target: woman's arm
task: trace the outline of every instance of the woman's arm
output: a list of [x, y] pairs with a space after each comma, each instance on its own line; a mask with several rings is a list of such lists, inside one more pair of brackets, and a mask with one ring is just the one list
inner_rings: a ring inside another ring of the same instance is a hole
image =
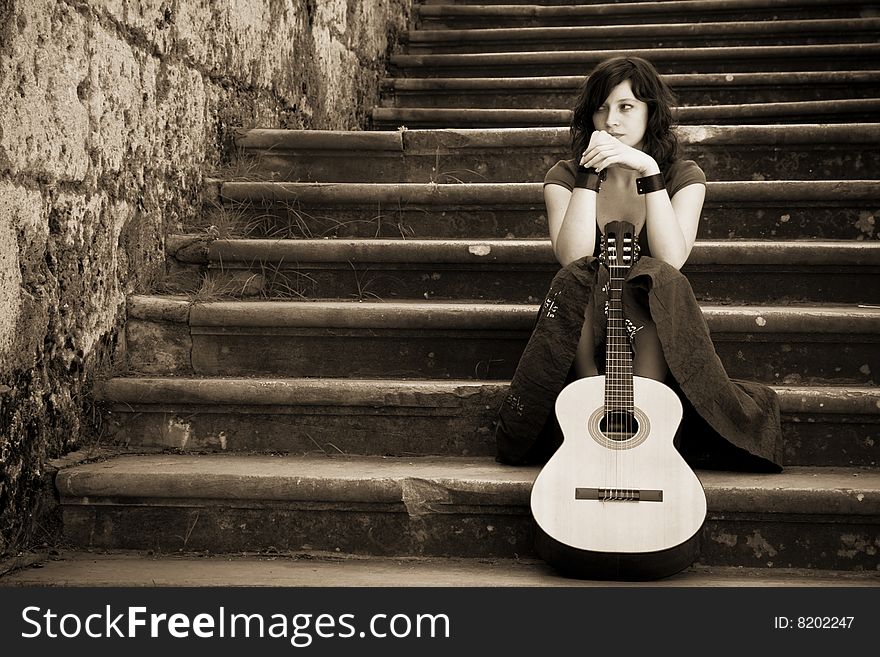
[[[705, 186], [701, 184], [691, 184], [677, 191], [671, 200], [665, 188], [645, 194], [647, 236], [652, 257], [659, 259], [678, 269], [684, 265], [694, 245], [705, 194]], [[624, 144], [612, 136], [600, 131], [596, 134], [582, 160], [583, 165], [601, 170], [610, 166], [618, 166], [634, 170], [639, 177], [651, 176], [660, 172], [659, 166], [651, 156], [644, 152]]]
[[591, 189], [575, 188], [572, 192], [562, 185], [547, 183], [543, 189], [551, 241], [556, 259], [563, 267], [582, 257], [593, 254], [595, 246], [597, 193]]
[[701, 184], [691, 184], [681, 189], [670, 199], [666, 189], [662, 189], [646, 194], [646, 216], [647, 236], [652, 257], [659, 259], [678, 269], [682, 267], [688, 258], [695, 242], [702, 208], [705, 196], [705, 186]]

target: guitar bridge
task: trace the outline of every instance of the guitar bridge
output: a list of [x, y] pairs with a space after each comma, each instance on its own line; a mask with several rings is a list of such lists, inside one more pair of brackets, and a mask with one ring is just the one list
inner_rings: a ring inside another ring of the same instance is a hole
[[575, 488], [575, 499], [580, 500], [614, 501], [627, 502], [663, 502], [663, 490], [643, 489], [599, 488]]

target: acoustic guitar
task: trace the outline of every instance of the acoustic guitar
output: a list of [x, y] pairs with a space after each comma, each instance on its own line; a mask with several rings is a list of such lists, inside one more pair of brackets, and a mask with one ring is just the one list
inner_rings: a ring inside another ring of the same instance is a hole
[[554, 409], [563, 434], [563, 443], [537, 476], [531, 494], [531, 512], [537, 524], [536, 546], [539, 556], [568, 576], [590, 579], [647, 580], [669, 576], [693, 564], [699, 553], [699, 538], [706, 515], [706, 497], [700, 481], [672, 444], [682, 416], [682, 405], [677, 395], [663, 383], [632, 374], [632, 353], [621, 296], [625, 278], [638, 257], [638, 243], [631, 222], [613, 222], [606, 226], [601, 261], [609, 271], [605, 375], [578, 379], [561, 390]]

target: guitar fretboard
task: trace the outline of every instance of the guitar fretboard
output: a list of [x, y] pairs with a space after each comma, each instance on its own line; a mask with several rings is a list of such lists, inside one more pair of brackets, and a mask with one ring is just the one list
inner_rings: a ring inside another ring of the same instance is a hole
[[610, 272], [606, 345], [605, 404], [606, 411], [625, 411], [630, 413], [634, 411], [633, 391], [632, 352], [626, 327], [622, 304], [622, 292], [624, 280], [630, 266], [613, 265], [608, 268]]

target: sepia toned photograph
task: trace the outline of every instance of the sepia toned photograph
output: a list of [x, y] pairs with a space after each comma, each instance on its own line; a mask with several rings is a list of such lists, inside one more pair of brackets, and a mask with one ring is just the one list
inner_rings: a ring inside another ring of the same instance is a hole
[[[0, 0], [0, 591], [103, 589], [214, 589], [220, 601], [233, 589], [480, 589], [512, 592], [689, 589], [876, 589], [880, 584], [880, 391], [880, 2], [842, 0]], [[369, 621], [336, 613], [323, 645], [352, 650], [351, 637], [436, 639], [457, 626], [456, 605], [400, 604]], [[86, 621], [17, 602], [4, 625], [18, 637], [80, 636]], [[840, 639], [868, 617], [779, 609], [761, 621], [767, 631], [837, 626]], [[177, 619], [190, 634], [248, 626], [227, 609], [207, 619]], [[175, 624], [131, 609], [121, 625], [144, 633]], [[304, 628], [289, 616], [277, 631], [299, 648]]]

